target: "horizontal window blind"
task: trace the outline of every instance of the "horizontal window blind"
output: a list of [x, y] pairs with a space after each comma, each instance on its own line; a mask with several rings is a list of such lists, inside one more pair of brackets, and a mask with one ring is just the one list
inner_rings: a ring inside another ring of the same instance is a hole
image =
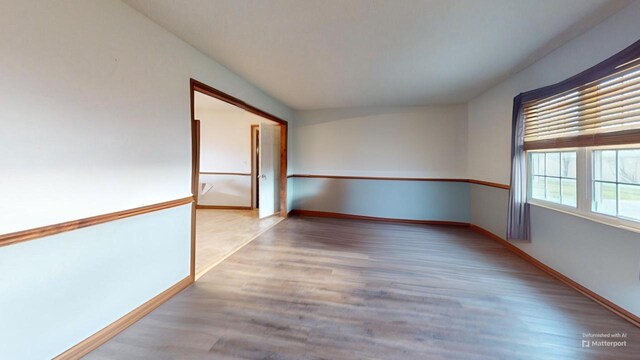
[[[537, 100], [524, 104], [525, 128], [524, 140], [526, 149], [537, 149], [638, 143], [640, 143], [640, 64], [633, 66], [601, 79], [554, 96]], [[631, 63], [639, 62], [639, 58]]]

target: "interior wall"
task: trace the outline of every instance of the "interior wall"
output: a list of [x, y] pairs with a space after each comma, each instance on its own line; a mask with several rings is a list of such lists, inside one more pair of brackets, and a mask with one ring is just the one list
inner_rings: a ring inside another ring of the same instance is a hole
[[[623, 49], [640, 38], [640, 1], [635, 1], [619, 12], [545, 57], [526, 69], [504, 81], [469, 103], [468, 173], [471, 178], [507, 184], [510, 179], [510, 161], [511, 119], [513, 98], [519, 93], [561, 81], [594, 65]], [[537, 259], [584, 286], [635, 314], [640, 315], [640, 246], [637, 233], [586, 220], [545, 208], [532, 205], [532, 241], [528, 243], [514, 242], [519, 247]], [[486, 188], [473, 186], [471, 190], [471, 222], [504, 237], [506, 233], [506, 215], [508, 191], [495, 189], [490, 195]]]
[[251, 125], [259, 125], [261, 118], [245, 111], [239, 110], [237, 111], [202, 111], [196, 112], [196, 117], [201, 120], [201, 143], [200, 166], [202, 172], [224, 172], [251, 173]]
[[[251, 155], [251, 125], [256, 125], [263, 121], [261, 117], [242, 110], [216, 111], [198, 110], [196, 105], [196, 118], [200, 120], [200, 185], [208, 184], [213, 186], [206, 194], [198, 193], [198, 205], [232, 206], [251, 207]], [[209, 172], [214, 173], [228, 173], [226, 174], [205, 174]]]
[[185, 237], [190, 231], [191, 205], [178, 207], [119, 220], [0, 248], [0, 336], [2, 340], [0, 359], [51, 359], [117, 320], [125, 314], [189, 275], [190, 248], [185, 245]]
[[[466, 178], [467, 110], [465, 105], [424, 107], [337, 109], [298, 112], [293, 140], [295, 174], [412, 178]], [[322, 211], [370, 216], [427, 220], [465, 221], [469, 202], [467, 184], [461, 183], [445, 184], [436, 182], [311, 178], [293, 177], [294, 191], [293, 209]], [[436, 210], [427, 210], [425, 206], [441, 205], [446, 199], [458, 201], [460, 209], [467, 208], [453, 214], [444, 206], [435, 206]]]
[[61, 2], [29, 1], [5, 1], [0, 19], [0, 36], [3, 55], [0, 59], [0, 105], [0, 114], [4, 127], [0, 135], [2, 144], [13, 151], [0, 153], [0, 164], [11, 176], [0, 177], [0, 213], [4, 221], [0, 222], [0, 233], [22, 230], [150, 204], [191, 195], [189, 184], [191, 155], [190, 132], [189, 78], [195, 78], [286, 120], [293, 119], [292, 112], [250, 84], [119, 1], [105, 0], [90, 3], [74, 0]]
[[[302, 112], [300, 124], [294, 124], [291, 110], [119, 1], [29, 1], [5, 0], [0, 15], [0, 120], [0, 142], [7, 151], [0, 152], [0, 165], [5, 175], [0, 178], [0, 234], [176, 199], [190, 195], [191, 157], [189, 78], [197, 79], [289, 121], [291, 152], [289, 173], [384, 176], [468, 177], [502, 183], [508, 182], [511, 101], [517, 93], [564, 79], [613, 54], [639, 38], [640, 3], [636, 2], [590, 31], [469, 103], [469, 134], [467, 138], [466, 106], [401, 109], [357, 109]], [[0, 333], [11, 345], [0, 349], [0, 358], [19, 358], [27, 348], [34, 358], [51, 358], [104, 327], [172, 285], [188, 273], [190, 218], [181, 207], [0, 248], [2, 287], [0, 294]], [[634, 234], [590, 222], [586, 225], [572, 218], [559, 224], [555, 212], [534, 208], [534, 238], [531, 244], [518, 244], [534, 257], [640, 316], [638, 269], [640, 246]], [[492, 221], [498, 234], [503, 213], [489, 214], [488, 210], [504, 208], [504, 197], [478, 195], [479, 187], [471, 186], [469, 200], [460, 199], [460, 209], [471, 200], [471, 221], [481, 226]], [[375, 191], [393, 199], [422, 200], [422, 194], [403, 186], [381, 184]], [[325, 210], [352, 211], [368, 194], [347, 191], [342, 200], [350, 206], [327, 203]], [[321, 184], [300, 183], [303, 196], [297, 194], [298, 179], [291, 178], [288, 190], [290, 203], [303, 198], [307, 188], [322, 188]], [[384, 209], [384, 202], [372, 210], [389, 217], [412, 216]], [[152, 264], [166, 260], [173, 265], [158, 273]], [[101, 286], [71, 297], [65, 292], [93, 286]], [[459, 188], [439, 195], [454, 200]], [[437, 217], [443, 214], [416, 214], [416, 218]], [[149, 252], [160, 235], [163, 245]], [[137, 259], [142, 252], [154, 258]], [[424, 189], [430, 196], [440, 189]], [[60, 298], [73, 299], [72, 307]], [[22, 314], [35, 314], [27, 322]], [[28, 329], [41, 329], [37, 337]], [[33, 293], [47, 295], [40, 301]], [[599, 256], [606, 249], [612, 256]], [[117, 274], [125, 268], [127, 276]], [[596, 274], [606, 269], [606, 276]]]
[[350, 175], [400, 177], [460, 178], [466, 178], [467, 134], [467, 110], [465, 105], [425, 107], [342, 109], [303, 111], [297, 113], [297, 123], [294, 129], [293, 146], [295, 174]]
[[420, 220], [469, 223], [470, 219], [469, 207], [470, 197], [469, 184], [461, 182], [422, 181], [372, 180], [317, 178], [295, 178], [294, 187], [296, 195], [293, 205], [293, 209], [306, 210], [404, 220]]
[[[191, 151], [189, 78], [194, 78], [286, 120], [292, 121], [293, 113], [283, 105], [121, 2], [113, 0], [24, 1], [5, 0], [0, 13], [0, 140], [0, 168], [4, 169], [0, 181], [0, 234], [58, 223], [191, 196]], [[189, 272], [190, 215], [168, 210], [122, 220], [128, 226], [119, 226], [120, 222], [96, 226], [0, 248], [3, 283], [0, 292], [0, 333], [11, 345], [0, 347], [0, 358], [24, 358], [22, 351], [29, 351], [36, 358], [51, 358], [129, 312], [174, 284]], [[161, 271], [154, 271], [159, 263], [172, 263]], [[24, 263], [12, 266], [14, 255]], [[162, 235], [162, 246], [154, 243]], [[126, 275], [117, 275], [126, 268]]]

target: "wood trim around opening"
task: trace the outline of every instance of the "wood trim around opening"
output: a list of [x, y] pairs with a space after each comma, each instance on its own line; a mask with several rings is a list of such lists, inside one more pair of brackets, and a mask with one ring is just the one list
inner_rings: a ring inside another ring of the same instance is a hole
[[280, 185], [279, 189], [280, 201], [280, 216], [286, 217], [288, 213], [287, 208], [287, 168], [288, 164], [287, 159], [288, 155], [288, 127], [286, 124], [280, 126]]
[[200, 132], [201, 128], [200, 120], [195, 119], [195, 95], [193, 91], [190, 91], [190, 105], [192, 117], [191, 125], [192, 159], [192, 182], [191, 186], [192, 196], [194, 200], [192, 204], [191, 215], [190, 250], [190, 273], [189, 275], [191, 282], [195, 282], [196, 270], [195, 248], [196, 246], [196, 209], [199, 193], [200, 152]]
[[100, 346], [139, 320], [165, 302], [182, 291], [193, 283], [189, 275], [166, 290], [130, 312], [101, 330], [54, 358], [56, 360], [78, 359], [86, 355]]
[[[247, 103], [237, 98], [194, 79], [190, 79], [191, 112], [192, 120], [195, 120], [195, 100], [194, 92], [199, 92], [203, 94], [208, 95], [225, 102], [238, 107], [256, 115], [275, 122], [280, 125], [281, 136], [280, 143], [280, 158], [281, 162], [280, 167], [280, 216], [286, 217], [288, 213], [287, 208], [287, 160], [288, 144], [287, 140], [288, 128], [288, 122], [280, 118]], [[194, 194], [196, 194], [197, 184], [194, 188]]]
[[196, 80], [192, 78], [190, 81], [192, 90], [215, 98], [230, 104], [267, 119], [282, 125], [288, 125], [287, 121], [251, 105], [235, 97]]
[[[200, 161], [200, 135], [201, 125], [200, 120], [193, 119], [191, 123], [192, 141], [192, 179], [191, 190], [195, 201], [197, 202], [199, 191], [198, 186], [199, 188]], [[192, 98], [192, 109], [194, 106]]]
[[[257, 144], [256, 146], [257, 141], [256, 141], [259, 136], [259, 124], [250, 124], [251, 147], [250, 151], [251, 169], [251, 203], [250, 205], [251, 209], [255, 209], [256, 198], [259, 194], [256, 190], [259, 186], [257, 178], [257, 172], [260, 170], [257, 166], [256, 160], [257, 154], [256, 150]], [[255, 136], [253, 135], [255, 131]]]
[[194, 197], [187, 197], [179, 199], [115, 212], [61, 223], [27, 230], [0, 235], [0, 247], [48, 236], [79, 229], [125, 218], [162, 210], [170, 208], [189, 204], [194, 202]]
[[640, 327], [640, 317], [637, 316], [592, 291], [559, 272], [541, 262], [505, 239], [479, 226], [471, 224], [470, 227], [471, 230], [490, 238], [501, 244], [513, 253], [549, 275], [594, 301], [607, 309], [638, 327]]
[[473, 179], [457, 178], [428, 178], [406, 177], [382, 177], [360, 176], [325, 175], [307, 174], [293, 174], [287, 176], [293, 178], [315, 178], [338, 179], [361, 180], [377, 180], [400, 181], [421, 181], [444, 182], [462, 182], [476, 184], [508, 190], [510, 189], [510, 185], [508, 185]]

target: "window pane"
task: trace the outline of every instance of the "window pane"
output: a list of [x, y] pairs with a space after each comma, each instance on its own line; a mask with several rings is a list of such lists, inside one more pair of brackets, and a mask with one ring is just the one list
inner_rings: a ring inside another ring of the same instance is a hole
[[604, 183], [598, 182], [594, 182], [593, 197], [593, 211], [605, 214], [612, 215], [617, 215], [616, 207], [617, 193], [615, 184]]
[[561, 177], [566, 178], [576, 178], [576, 152], [562, 152], [561, 155]]
[[563, 204], [575, 207], [577, 206], [576, 184], [576, 180], [566, 179], [562, 179], [561, 185], [562, 185], [561, 192], [562, 190], [562, 204]]
[[640, 184], [640, 149], [631, 149], [629, 150], [619, 150], [618, 155], [618, 181], [622, 183]]
[[537, 176], [533, 176], [532, 178], [531, 189], [531, 194], [532, 198], [541, 199], [545, 199], [545, 178], [543, 177]]
[[545, 154], [543, 153], [531, 153], [531, 166], [532, 174], [535, 175], [544, 175], [545, 158]]
[[551, 178], [547, 177], [546, 180], [546, 200], [554, 202], [560, 203], [560, 179], [556, 178]]
[[625, 217], [637, 220], [640, 220], [640, 186], [626, 185], [619, 185], [619, 204], [618, 202], [619, 216]]
[[596, 180], [610, 181], [615, 182], [616, 180], [616, 150], [600, 150], [598, 151], [594, 151], [594, 172], [593, 172], [595, 181]]
[[546, 153], [546, 175], [549, 176], [554, 176], [559, 177], [560, 175], [560, 153]]

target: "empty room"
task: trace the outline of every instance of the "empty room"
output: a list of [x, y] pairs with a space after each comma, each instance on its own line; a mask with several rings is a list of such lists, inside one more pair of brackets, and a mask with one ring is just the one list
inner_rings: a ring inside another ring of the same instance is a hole
[[1, 0], [0, 19], [0, 359], [633, 359], [640, 359], [640, 0]]

